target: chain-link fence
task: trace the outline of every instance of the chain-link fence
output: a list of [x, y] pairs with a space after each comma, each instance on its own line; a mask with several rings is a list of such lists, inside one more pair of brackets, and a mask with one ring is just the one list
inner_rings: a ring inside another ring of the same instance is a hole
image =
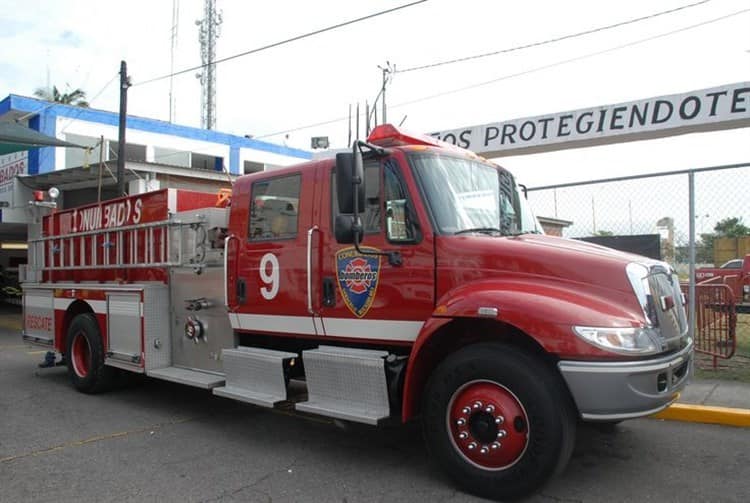
[[[565, 237], [589, 240], [608, 246], [658, 258], [673, 265], [684, 282], [689, 282], [691, 268], [718, 267], [724, 262], [744, 256], [748, 249], [750, 229], [750, 163], [738, 164], [646, 175], [595, 180], [574, 183], [528, 188], [528, 197], [543, 226], [553, 226], [554, 233]], [[750, 360], [750, 334], [736, 330], [735, 301], [742, 302], [742, 288], [722, 301], [715, 300], [730, 288], [722, 282], [710, 285], [686, 284], [685, 289], [689, 299], [689, 316], [696, 342], [696, 350], [713, 358], [713, 367], [716, 368], [716, 358], [730, 358], [738, 347], [742, 366]]]
[[735, 235], [750, 226], [750, 163], [745, 163], [655, 174], [596, 180], [540, 187], [528, 188], [528, 198], [537, 216], [550, 218], [563, 227], [562, 236], [572, 238], [582, 238], [610, 236], [658, 235], [661, 259], [672, 264], [684, 279], [688, 277], [689, 265], [691, 206], [694, 224], [696, 267], [715, 265], [715, 239], [724, 235]]

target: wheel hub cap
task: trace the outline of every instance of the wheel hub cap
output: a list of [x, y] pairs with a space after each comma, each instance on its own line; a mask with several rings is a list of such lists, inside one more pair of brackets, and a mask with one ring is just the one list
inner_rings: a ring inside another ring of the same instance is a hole
[[486, 381], [476, 381], [467, 384], [454, 393], [448, 411], [448, 426], [452, 442], [461, 455], [474, 465], [487, 470], [499, 470], [514, 465], [525, 451], [528, 443], [528, 422], [526, 413], [516, 396], [505, 387], [497, 383]]

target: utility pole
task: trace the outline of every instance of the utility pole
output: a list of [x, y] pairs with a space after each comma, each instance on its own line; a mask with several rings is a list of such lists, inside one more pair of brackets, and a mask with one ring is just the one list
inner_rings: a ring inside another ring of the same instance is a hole
[[202, 72], [196, 75], [200, 80], [202, 92], [201, 97], [201, 126], [206, 129], [214, 129], [216, 124], [216, 74], [215, 70], [216, 48], [216, 40], [220, 34], [219, 28], [222, 22], [221, 13], [216, 10], [216, 0], [205, 0], [204, 7], [204, 18], [195, 22], [199, 27], [199, 40], [201, 48]]
[[387, 123], [386, 91], [386, 87], [391, 76], [395, 71], [395, 65], [391, 65], [390, 61], [386, 61], [386, 66], [377, 66], [382, 72], [382, 85], [380, 94], [382, 99], [382, 122], [383, 124]]
[[122, 59], [120, 69], [120, 98], [119, 121], [118, 147], [117, 168], [117, 198], [126, 195], [124, 183], [125, 148], [126, 144], [126, 130], [127, 108], [127, 92], [130, 85], [130, 80], [127, 74], [127, 67], [126, 62]]

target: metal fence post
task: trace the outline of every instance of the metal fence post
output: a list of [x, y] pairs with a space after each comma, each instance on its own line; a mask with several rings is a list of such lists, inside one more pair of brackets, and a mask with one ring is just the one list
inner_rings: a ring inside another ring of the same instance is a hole
[[695, 334], [696, 302], [695, 271], [696, 260], [695, 239], [695, 174], [692, 170], [688, 172], [689, 221], [689, 287], [688, 300], [689, 304], [688, 311], [688, 332], [690, 337], [694, 339]]

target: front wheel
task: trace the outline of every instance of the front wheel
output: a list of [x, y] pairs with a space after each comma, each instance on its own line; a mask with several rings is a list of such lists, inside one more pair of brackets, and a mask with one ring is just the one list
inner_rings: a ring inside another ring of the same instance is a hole
[[500, 344], [476, 344], [459, 350], [439, 365], [428, 381], [423, 404], [422, 417], [427, 447], [446, 471], [468, 491], [484, 497], [499, 499], [509, 499], [522, 497], [541, 487], [555, 472], [563, 469], [571, 455], [575, 437], [575, 418], [570, 400], [560, 378], [536, 358], [514, 347]]
[[67, 334], [67, 361], [68, 373], [75, 388], [86, 393], [95, 393], [103, 391], [111, 387], [117, 370], [104, 364], [104, 348], [98, 322], [93, 314], [85, 313], [76, 316], [70, 324]]

